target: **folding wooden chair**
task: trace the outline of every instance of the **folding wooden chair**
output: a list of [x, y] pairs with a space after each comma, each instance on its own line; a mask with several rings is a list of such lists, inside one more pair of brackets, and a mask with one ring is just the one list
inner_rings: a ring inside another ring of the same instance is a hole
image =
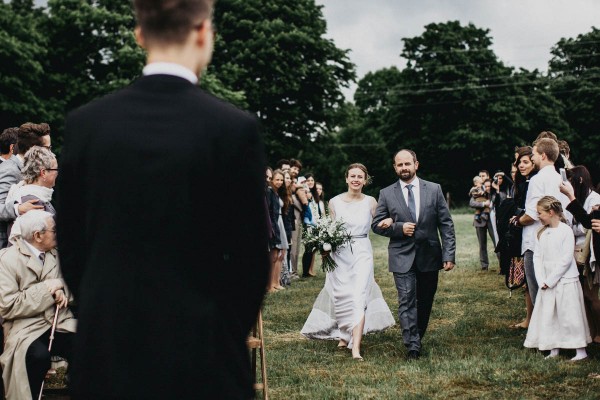
[[[255, 325], [252, 330], [251, 334], [247, 340], [247, 346], [251, 351], [251, 357], [253, 381], [255, 390], [262, 390], [264, 400], [268, 400], [268, 391], [267, 376], [265, 352], [263, 334], [262, 311], [259, 311], [258, 317]], [[257, 350], [260, 356], [261, 372], [261, 383], [257, 383]]]

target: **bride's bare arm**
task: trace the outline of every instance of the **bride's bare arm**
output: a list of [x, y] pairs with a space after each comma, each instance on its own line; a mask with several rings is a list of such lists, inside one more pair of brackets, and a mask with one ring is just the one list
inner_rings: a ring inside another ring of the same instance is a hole
[[371, 204], [372, 216], [373, 217], [375, 216], [377, 205], [377, 200], [373, 197], [369, 196], [370, 200], [369, 200]]
[[331, 219], [334, 220], [335, 218], [335, 211], [333, 205], [330, 201], [328, 205], [329, 210], [329, 214]]

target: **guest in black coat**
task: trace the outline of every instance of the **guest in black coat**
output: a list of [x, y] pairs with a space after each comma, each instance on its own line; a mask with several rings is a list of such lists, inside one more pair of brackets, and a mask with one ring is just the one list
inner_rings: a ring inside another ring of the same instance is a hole
[[[80, 317], [72, 367], [73, 399], [247, 399], [253, 397], [249, 359], [245, 339], [257, 316], [269, 274], [267, 231], [264, 201], [264, 153], [256, 119], [197, 88], [197, 77], [209, 63], [213, 49], [212, 0], [135, 0], [138, 42], [149, 52], [143, 76], [126, 88], [74, 111], [67, 119], [58, 190], [57, 225], [63, 275], [78, 300]], [[207, 195], [207, 181], [220, 196]], [[239, 188], [244, 186], [244, 202], [239, 201]]]

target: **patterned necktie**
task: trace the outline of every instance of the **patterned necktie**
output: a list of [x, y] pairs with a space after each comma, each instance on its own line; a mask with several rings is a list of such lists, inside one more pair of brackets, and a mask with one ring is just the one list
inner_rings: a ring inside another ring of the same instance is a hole
[[408, 191], [408, 207], [414, 222], [417, 222], [416, 211], [415, 201], [413, 192], [412, 191], [413, 185], [409, 183], [406, 187]]
[[44, 265], [45, 259], [45, 253], [41, 253], [39, 254], [39, 258], [41, 261], [42, 265]]

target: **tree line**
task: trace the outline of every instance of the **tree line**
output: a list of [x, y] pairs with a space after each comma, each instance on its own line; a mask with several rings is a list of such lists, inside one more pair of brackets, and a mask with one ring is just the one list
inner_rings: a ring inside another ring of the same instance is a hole
[[[573, 161], [587, 165], [596, 180], [600, 179], [600, 30], [594, 28], [573, 38], [563, 38], [552, 47], [548, 73], [508, 67], [492, 51], [490, 31], [472, 24], [462, 25], [456, 21], [428, 24], [420, 36], [403, 39], [402, 57], [408, 61], [405, 68], [390, 67], [368, 73], [359, 80], [353, 103], [345, 100], [341, 90], [356, 79], [355, 67], [348, 57], [349, 50], [340, 49], [325, 36], [327, 27], [321, 8], [312, 0], [297, 0], [294, 4], [281, 0], [223, 0], [218, 3], [214, 18], [217, 29], [213, 62], [201, 79], [201, 87], [255, 114], [262, 123], [269, 160], [273, 164], [280, 158], [296, 157], [323, 182], [330, 195], [344, 190], [343, 171], [350, 162], [364, 162], [375, 179], [368, 190], [372, 195], [395, 179], [390, 160], [395, 149], [411, 148], [418, 152], [422, 177], [440, 182], [457, 199], [465, 199], [471, 178], [480, 168], [509, 171], [514, 146], [528, 144], [541, 130], [551, 130], [570, 143]], [[43, 7], [35, 6], [33, 0], [0, 1], [0, 128], [18, 125], [26, 121], [48, 121], [53, 128], [53, 140], [59, 147], [66, 112], [123, 86], [139, 76], [144, 63], [144, 51], [136, 45], [133, 33], [135, 22], [129, 2], [118, 0], [49, 0]]]

